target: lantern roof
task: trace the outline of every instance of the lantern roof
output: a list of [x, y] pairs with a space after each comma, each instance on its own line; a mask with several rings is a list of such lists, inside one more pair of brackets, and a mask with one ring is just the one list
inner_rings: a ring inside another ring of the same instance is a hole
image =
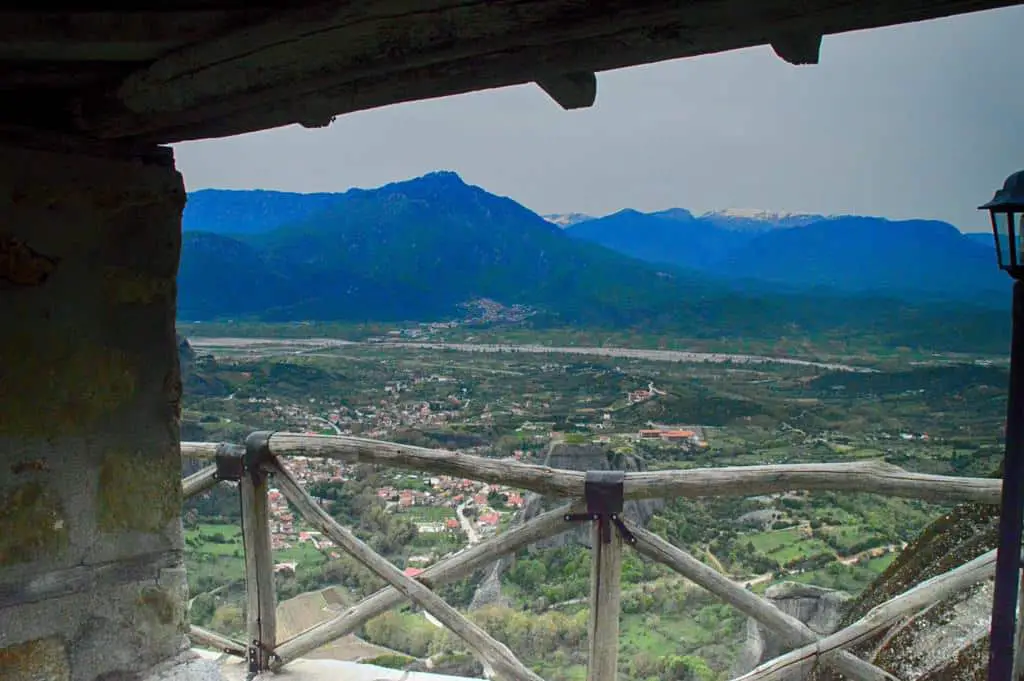
[[1012, 174], [1006, 179], [1002, 188], [996, 191], [992, 200], [978, 207], [983, 210], [1024, 210], [1024, 170]]

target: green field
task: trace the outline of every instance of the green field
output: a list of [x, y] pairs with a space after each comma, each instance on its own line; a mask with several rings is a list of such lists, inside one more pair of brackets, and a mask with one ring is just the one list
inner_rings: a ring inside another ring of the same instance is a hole
[[747, 541], [754, 546], [755, 550], [777, 561], [783, 565], [795, 560], [824, 553], [835, 553], [824, 541], [813, 537], [805, 530], [795, 527], [780, 530], [776, 530], [748, 535], [744, 535], [739, 538], [741, 544]]
[[[589, 444], [610, 435], [609, 462], [632, 460], [650, 470], [794, 463], [882, 461], [913, 471], [950, 475], [990, 476], [1002, 455], [999, 434], [1005, 418], [1006, 368], [911, 350], [852, 356], [844, 344], [816, 348], [822, 358], [872, 366], [878, 373], [833, 372], [804, 366], [674, 363], [646, 359], [516, 353], [491, 354], [368, 345], [347, 346], [310, 356], [204, 358], [201, 379], [186, 384], [182, 438], [190, 440], [240, 439], [253, 430], [309, 431], [327, 414], [340, 413], [340, 426], [368, 437], [489, 457], [520, 456], [526, 462], [541, 463], [552, 438]], [[672, 498], [655, 512], [647, 528], [696, 556], [715, 556], [707, 563], [738, 580], [771, 574], [752, 588], [758, 593], [786, 579], [858, 594], [896, 558], [896, 552], [847, 565], [838, 560], [871, 548], [907, 543], [950, 508], [912, 500], [846, 492], [798, 492], [745, 498]], [[666, 570], [635, 560], [624, 566], [621, 678], [633, 681], [707, 681], [725, 677], [745, 634], [745, 619], [696, 589], [682, 588]], [[552, 681], [583, 681], [586, 645], [574, 637], [584, 625], [554, 617], [588, 594], [590, 556], [582, 547], [541, 549], [520, 553], [502, 576], [502, 591], [512, 606], [500, 617], [516, 625], [488, 622], [515, 651], [528, 651], [529, 664]], [[419, 533], [414, 525], [456, 517], [449, 507], [389, 508], [375, 496], [381, 486], [428, 490], [422, 474], [359, 465], [344, 482], [323, 484], [317, 494], [331, 501], [330, 513], [393, 563], [404, 567], [410, 555], [445, 556], [466, 542], [461, 533]], [[186, 531], [190, 588], [197, 594], [242, 577], [240, 528], [225, 521], [237, 516], [237, 495], [218, 504], [188, 501], [201, 524]], [[330, 561], [306, 543], [275, 553], [275, 561], [298, 561], [298, 575], [278, 578], [278, 592], [292, 594], [336, 584], [358, 599], [381, 586], [349, 557]], [[526, 343], [647, 346], [769, 352], [788, 347], [803, 359], [815, 357], [815, 348], [783, 346], [643, 338], [643, 334], [560, 333], [520, 329], [512, 335]], [[697, 449], [635, 439], [636, 431], [652, 424], [700, 430], [709, 447]], [[445, 597], [460, 609], [468, 607], [481, 577], [477, 574], [443, 588]], [[218, 591], [210, 614], [226, 621], [242, 603], [238, 589]], [[327, 326], [289, 328], [287, 336], [364, 334], [370, 330]], [[757, 531], [737, 519], [756, 511], [770, 511], [773, 528]], [[624, 395], [653, 383], [661, 393], [643, 403], [625, 406]], [[396, 641], [409, 632], [381, 630], [379, 643], [399, 650]], [[481, 340], [499, 335], [487, 328], [463, 330]], [[436, 420], [417, 420], [425, 403]], [[254, 326], [249, 333], [272, 336], [269, 328]], [[515, 514], [502, 513], [503, 530]], [[210, 326], [219, 335], [239, 335]]]

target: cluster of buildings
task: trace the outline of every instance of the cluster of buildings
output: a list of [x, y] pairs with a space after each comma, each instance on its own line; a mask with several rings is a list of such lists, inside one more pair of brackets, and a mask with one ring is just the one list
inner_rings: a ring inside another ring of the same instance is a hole
[[703, 440], [698, 432], [694, 430], [684, 429], [665, 429], [654, 428], [639, 430], [637, 435], [640, 440], [660, 440], [666, 442], [691, 444], [700, 447], [707, 447], [707, 443]]
[[438, 375], [428, 375], [382, 386], [383, 397], [375, 402], [354, 408], [323, 400], [312, 398], [306, 403], [288, 403], [272, 397], [250, 397], [245, 400], [249, 411], [258, 419], [266, 423], [286, 424], [290, 428], [298, 427], [308, 432], [347, 435], [357, 432], [368, 437], [385, 437], [396, 428], [410, 428], [441, 425], [456, 419], [464, 403], [458, 394], [452, 393], [442, 400], [404, 402], [401, 394], [423, 382], [454, 383], [456, 379]]
[[[393, 512], [410, 512], [416, 507], [446, 507], [452, 509], [452, 516], [442, 519], [415, 523], [420, 533], [438, 533], [458, 531], [468, 524], [476, 536], [495, 532], [501, 523], [502, 512], [491, 507], [491, 503], [496, 493], [507, 512], [521, 508], [525, 503], [525, 498], [519, 490], [451, 476], [434, 476], [428, 477], [396, 472], [390, 484], [376, 489], [376, 496]], [[285, 550], [301, 544], [307, 544], [333, 558], [339, 557], [333, 543], [319, 532], [305, 528], [290, 509], [284, 495], [278, 489], [270, 489], [268, 495], [272, 549]], [[307, 488], [315, 483], [326, 482], [342, 483], [351, 479], [347, 465], [331, 460], [301, 457], [292, 457], [287, 464], [294, 477]], [[295, 570], [295, 565], [282, 563], [277, 566], [282, 570]]]
[[664, 391], [658, 390], [652, 382], [646, 389], [641, 389], [629, 391], [627, 394], [627, 401], [629, 405], [639, 404], [647, 401], [657, 396], [662, 396], [666, 394]]
[[517, 324], [536, 313], [528, 306], [517, 304], [508, 307], [492, 299], [482, 298], [459, 305], [465, 310], [465, 315], [462, 319], [437, 322], [421, 322], [404, 328], [389, 330], [385, 336], [370, 337], [367, 342], [376, 343], [402, 339], [426, 340], [432, 338], [435, 334], [460, 327], [487, 324]]

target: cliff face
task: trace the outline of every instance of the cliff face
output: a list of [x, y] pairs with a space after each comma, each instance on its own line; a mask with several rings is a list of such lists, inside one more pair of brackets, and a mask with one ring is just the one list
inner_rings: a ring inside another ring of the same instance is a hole
[[[646, 463], [639, 457], [627, 454], [616, 454], [609, 449], [599, 445], [573, 445], [562, 443], [553, 443], [546, 454], [543, 464], [550, 467], [581, 471], [596, 470], [619, 470], [634, 472], [647, 470]], [[488, 569], [473, 598], [471, 609], [504, 602], [500, 585], [501, 575], [511, 565], [512, 557], [504, 557]], [[664, 506], [664, 501], [659, 499], [644, 500], [627, 500], [624, 505], [623, 514], [626, 518], [645, 527], [654, 514]], [[559, 535], [539, 542], [533, 546], [540, 548], [562, 547], [573, 542], [589, 547], [591, 543], [589, 523], [581, 523]], [[522, 514], [514, 521], [513, 526], [521, 525], [542, 513], [566, 502], [566, 500], [550, 498], [529, 492], [526, 496]]]
[[[785, 582], [769, 587], [765, 593], [765, 597], [784, 612], [802, 621], [819, 636], [825, 636], [837, 630], [851, 596], [844, 592], [803, 584]], [[731, 676], [738, 676], [748, 672], [760, 664], [775, 658], [788, 650], [771, 631], [767, 630], [755, 620], [747, 619], [747, 638], [738, 660], [733, 668]], [[796, 681], [803, 678], [807, 670], [802, 668], [795, 668], [792, 673], [785, 677], [787, 681]]]
[[[905, 681], [984, 681], [987, 669], [988, 643], [987, 638], [992, 606], [992, 581], [989, 580], [936, 604], [918, 615], [907, 618], [882, 634], [850, 650]], [[898, 595], [920, 582], [953, 569], [994, 548], [997, 542], [998, 508], [965, 504], [939, 519], [926, 529], [862, 595], [850, 604], [838, 627], [845, 627], [862, 617], [872, 608]], [[838, 681], [842, 677], [822, 667], [814, 672], [811, 681]]]

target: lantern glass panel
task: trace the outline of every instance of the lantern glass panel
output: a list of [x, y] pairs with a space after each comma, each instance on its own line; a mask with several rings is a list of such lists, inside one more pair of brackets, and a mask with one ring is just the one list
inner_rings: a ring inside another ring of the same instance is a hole
[[1014, 218], [1021, 221], [1010, 229], [1016, 241], [1016, 247], [1015, 249], [1016, 261], [1013, 263], [1015, 267], [1020, 267], [1024, 262], [1024, 232], [1022, 232], [1021, 227], [1024, 223], [1024, 213], [1010, 213], [1009, 218], [1010, 225], [1013, 225]]
[[[1014, 241], [1013, 229], [1015, 216], [1012, 212], [998, 211], [992, 211], [992, 218], [993, 227], [1000, 267], [1006, 269], [1016, 265], [1012, 260], [1011, 242]], [[1019, 249], [1019, 242], [1014, 244]]]

